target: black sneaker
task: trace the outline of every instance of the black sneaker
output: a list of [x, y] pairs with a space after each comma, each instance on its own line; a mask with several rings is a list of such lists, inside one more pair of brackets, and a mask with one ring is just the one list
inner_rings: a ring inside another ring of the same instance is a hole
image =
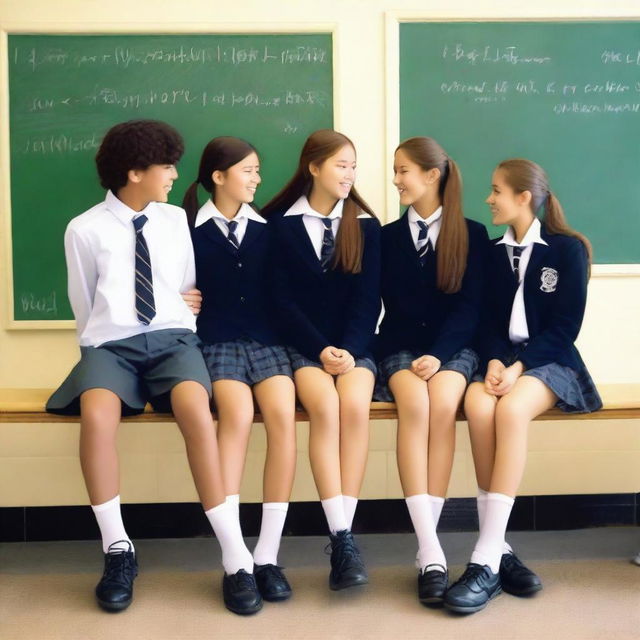
[[444, 604], [447, 609], [459, 613], [473, 613], [485, 608], [489, 601], [501, 593], [500, 573], [494, 574], [488, 566], [474, 563], [469, 563], [464, 573], [447, 591], [444, 598]]
[[244, 569], [240, 569], [237, 573], [230, 575], [225, 574], [223, 577], [223, 595], [225, 606], [231, 611], [240, 615], [249, 615], [257, 612], [263, 607], [263, 601], [257, 586], [255, 578], [253, 574], [247, 573]]
[[266, 564], [264, 565], [254, 565], [254, 573], [258, 589], [263, 599], [272, 602], [285, 600], [291, 597], [292, 591], [291, 587], [282, 571], [282, 567], [272, 564]]
[[[420, 572], [418, 576], [418, 593], [419, 601], [426, 605], [441, 605], [448, 585], [448, 573], [446, 568], [439, 564], [430, 564], [425, 567]], [[441, 569], [430, 569], [430, 567], [438, 567]]]
[[540, 578], [534, 572], [527, 568], [513, 552], [502, 554], [499, 572], [503, 590], [508, 593], [519, 596], [530, 595], [539, 591], [543, 588]]
[[363, 585], [368, 583], [368, 576], [362, 559], [352, 534], [350, 530], [342, 530], [330, 535], [331, 559], [330, 557], [331, 569], [329, 580], [329, 585], [331, 590], [339, 590], [354, 586]]
[[138, 573], [137, 559], [130, 541], [121, 540], [110, 545], [104, 559], [104, 573], [95, 590], [96, 597], [99, 605], [107, 611], [120, 611], [125, 609], [131, 604], [133, 597], [133, 582]]

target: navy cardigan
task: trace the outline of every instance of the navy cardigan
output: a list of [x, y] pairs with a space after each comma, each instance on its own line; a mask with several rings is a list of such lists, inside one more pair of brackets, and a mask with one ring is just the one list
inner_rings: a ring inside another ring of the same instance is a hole
[[196, 285], [203, 295], [202, 308], [197, 320], [197, 333], [204, 342], [210, 344], [235, 340], [241, 338], [251, 338], [263, 344], [277, 344], [272, 300], [269, 294], [268, 262], [270, 253], [270, 235], [267, 224], [249, 220], [240, 248], [236, 250], [213, 220], [209, 220], [192, 230], [196, 269]]
[[426, 255], [426, 263], [421, 267], [410, 229], [408, 216], [406, 212], [400, 219], [384, 226], [382, 230], [382, 270], [381, 289], [385, 313], [376, 342], [376, 355], [380, 360], [403, 349], [434, 356], [444, 364], [462, 348], [471, 346], [478, 327], [483, 284], [483, 269], [488, 243], [488, 237], [485, 227], [477, 222], [466, 219], [469, 237], [467, 264], [460, 291], [448, 295], [437, 288], [436, 277], [437, 243], [435, 251], [430, 250]]
[[380, 223], [374, 218], [358, 218], [364, 237], [364, 244], [361, 273], [349, 275], [338, 268], [323, 271], [305, 227], [302, 215], [290, 216], [274, 215], [268, 223], [274, 228], [274, 293], [282, 342], [295, 348], [307, 358], [317, 361], [322, 350], [328, 346], [346, 349], [355, 357], [372, 357], [370, 349], [380, 311]]
[[[517, 358], [529, 369], [555, 362], [578, 371], [585, 366], [574, 344], [582, 323], [586, 302], [588, 275], [588, 261], [586, 249], [581, 241], [574, 237], [561, 234], [549, 234], [542, 226], [541, 237], [548, 245], [534, 244], [524, 279], [524, 300], [529, 339]], [[514, 349], [509, 339], [509, 323], [517, 284], [506, 249], [506, 245], [497, 243], [499, 238], [492, 241], [489, 249], [487, 270], [486, 307], [480, 335], [480, 349], [486, 364], [490, 359], [498, 359], [506, 363]]]

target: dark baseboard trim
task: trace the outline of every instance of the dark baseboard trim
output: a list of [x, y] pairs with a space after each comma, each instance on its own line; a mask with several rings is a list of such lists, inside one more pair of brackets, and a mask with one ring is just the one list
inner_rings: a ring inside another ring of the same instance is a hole
[[[540, 496], [525, 496], [517, 498], [509, 523], [509, 530], [557, 530], [607, 526], [640, 525], [640, 494], [636, 493], [614, 494]], [[61, 506], [57, 507], [0, 507], [0, 542], [99, 539], [99, 532], [91, 509], [86, 506]], [[129, 534], [132, 538], [173, 538], [211, 536], [211, 529], [199, 503], [165, 503], [161, 504], [126, 504], [122, 506], [123, 518]], [[353, 529], [357, 533], [400, 533], [413, 531], [404, 500], [388, 500], [363, 500], [359, 502]], [[326, 524], [319, 502], [295, 502], [290, 505], [284, 533], [292, 536], [326, 535]], [[438, 531], [472, 531], [478, 528], [475, 498], [451, 498], [445, 503]], [[258, 536], [261, 517], [261, 504], [241, 504], [242, 527], [246, 536]]]

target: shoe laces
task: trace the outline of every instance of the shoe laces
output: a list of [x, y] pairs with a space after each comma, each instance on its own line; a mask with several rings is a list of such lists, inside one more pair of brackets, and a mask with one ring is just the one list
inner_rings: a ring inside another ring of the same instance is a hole
[[465, 585], [473, 581], [477, 581], [482, 578], [482, 580], [486, 578], [485, 570], [483, 565], [473, 563], [469, 563], [463, 575], [459, 578], [458, 582]]
[[255, 582], [253, 574], [248, 573], [242, 569], [235, 574], [229, 576], [234, 582], [237, 587], [243, 588], [251, 590], [255, 589]]
[[514, 553], [503, 554], [502, 563], [507, 570], [513, 572], [514, 570], [520, 572], [529, 572], [528, 570]]
[[274, 578], [281, 579], [282, 577], [282, 571], [283, 567], [271, 563], [264, 565], [256, 565], [255, 573], [267, 574]]
[[[121, 540], [111, 544], [108, 548], [105, 558], [105, 568], [103, 580], [107, 582], [130, 584], [133, 578], [137, 574], [135, 563], [135, 556], [132, 550], [132, 546], [129, 541]], [[115, 546], [123, 543], [127, 545], [127, 549], [118, 548]]]
[[337, 535], [335, 538], [335, 542], [331, 544], [332, 552], [336, 554], [336, 560], [338, 565], [342, 567], [346, 564], [350, 564], [354, 561], [361, 563], [360, 553], [350, 532], [342, 535]]

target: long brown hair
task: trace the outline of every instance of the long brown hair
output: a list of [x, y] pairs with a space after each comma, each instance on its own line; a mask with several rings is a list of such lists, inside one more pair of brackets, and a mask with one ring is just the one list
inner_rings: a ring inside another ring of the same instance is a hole
[[[355, 150], [353, 142], [346, 136], [331, 129], [323, 129], [315, 132], [308, 137], [302, 149], [297, 169], [292, 177], [282, 190], [263, 207], [262, 214], [267, 218], [274, 213], [284, 213], [303, 195], [309, 197], [313, 186], [313, 178], [309, 169], [310, 164], [320, 167], [330, 157], [334, 155], [344, 146], [349, 145]], [[336, 239], [336, 245], [333, 266], [341, 268], [345, 273], [357, 273], [361, 272], [364, 237], [357, 218], [362, 211], [376, 218], [375, 214], [352, 186], [343, 206], [342, 218]]]
[[590, 267], [592, 260], [592, 245], [584, 235], [574, 230], [568, 224], [562, 206], [550, 189], [547, 174], [539, 165], [532, 161], [522, 158], [513, 158], [501, 162], [497, 168], [503, 171], [506, 183], [518, 194], [528, 190], [532, 196], [531, 204], [534, 216], [543, 205], [543, 214], [541, 220], [546, 231], [550, 234], [562, 234], [577, 238], [582, 242], [586, 250]]
[[203, 151], [200, 161], [197, 179], [192, 183], [185, 193], [182, 205], [186, 212], [189, 225], [193, 228], [200, 205], [198, 201], [197, 192], [198, 185], [202, 186], [204, 190], [211, 194], [212, 200], [215, 196], [215, 185], [211, 175], [216, 171], [225, 171], [245, 158], [252, 153], [257, 153], [256, 149], [249, 143], [239, 138], [228, 136], [221, 136], [213, 139], [209, 142]]
[[467, 263], [469, 239], [467, 225], [463, 215], [462, 198], [462, 179], [458, 166], [435, 140], [429, 137], [412, 137], [402, 142], [396, 150], [402, 150], [426, 172], [436, 167], [440, 172], [439, 191], [442, 202], [442, 220], [437, 245], [437, 287], [445, 293], [454, 293], [460, 290]]

